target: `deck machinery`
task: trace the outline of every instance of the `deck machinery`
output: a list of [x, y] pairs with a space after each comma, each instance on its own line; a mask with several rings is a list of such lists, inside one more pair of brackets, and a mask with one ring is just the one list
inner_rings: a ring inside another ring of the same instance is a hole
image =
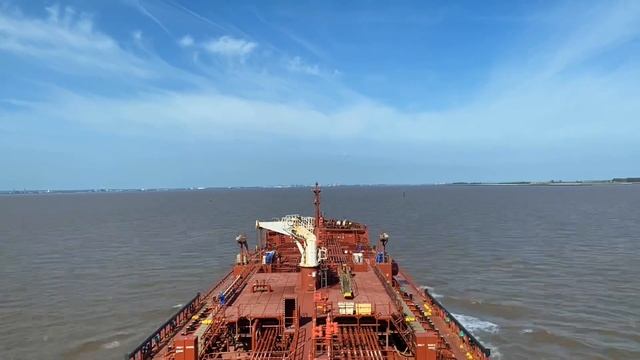
[[468, 331], [427, 291], [419, 288], [385, 250], [389, 235], [382, 233], [376, 245], [370, 244], [366, 225], [348, 220], [338, 220], [325, 217], [320, 211], [320, 190], [317, 183], [314, 192], [315, 217], [291, 215], [272, 221], [257, 221], [256, 226], [259, 233], [259, 243], [254, 250], [249, 250], [245, 236], [236, 237], [241, 249], [232, 270], [205, 293], [198, 294], [127, 356], [129, 360], [157, 359], [172, 360], [239, 359], [288, 360], [327, 359], [413, 359], [419, 360], [454, 359], [489, 359], [490, 352]]

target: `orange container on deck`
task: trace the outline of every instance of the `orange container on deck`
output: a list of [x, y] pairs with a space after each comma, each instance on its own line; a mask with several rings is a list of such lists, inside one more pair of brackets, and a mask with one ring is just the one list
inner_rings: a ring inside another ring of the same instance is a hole
[[431, 331], [427, 331], [427, 332], [416, 334], [416, 360], [436, 360], [437, 356], [437, 347], [438, 337], [437, 333]]
[[196, 336], [190, 335], [184, 337], [184, 343], [185, 353], [184, 360], [198, 360], [198, 339]]
[[184, 353], [185, 349], [184, 348], [184, 338], [181, 336], [176, 336], [174, 339], [175, 356], [174, 359], [177, 360], [185, 360]]
[[191, 335], [187, 335], [185, 336], [180, 336], [176, 337], [174, 342], [175, 350], [175, 360], [198, 360], [198, 337]]

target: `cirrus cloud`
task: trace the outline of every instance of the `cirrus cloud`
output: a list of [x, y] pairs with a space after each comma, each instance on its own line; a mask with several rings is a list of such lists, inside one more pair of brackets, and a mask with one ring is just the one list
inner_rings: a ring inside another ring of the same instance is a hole
[[218, 55], [230, 57], [245, 57], [255, 50], [258, 44], [254, 42], [242, 39], [232, 37], [232, 36], [225, 35], [202, 44], [204, 48], [211, 53]]
[[184, 35], [178, 42], [178, 44], [183, 47], [189, 47], [193, 45], [194, 45], [194, 38], [189, 35]]

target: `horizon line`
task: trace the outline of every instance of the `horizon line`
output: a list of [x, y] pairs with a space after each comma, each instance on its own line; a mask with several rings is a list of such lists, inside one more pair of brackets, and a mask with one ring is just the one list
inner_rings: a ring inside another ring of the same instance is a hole
[[[562, 179], [540, 180], [495, 181], [462, 181], [419, 183], [338, 183], [328, 183], [320, 187], [343, 187], [355, 186], [364, 187], [387, 186], [431, 186], [454, 185], [534, 185], [557, 184], [586, 184], [629, 183], [635, 183], [640, 182], [640, 177], [616, 177], [608, 179], [574, 179], [570, 180]], [[279, 184], [277, 185], [243, 185], [199, 186], [173, 187], [141, 187], [119, 188], [102, 187], [86, 188], [50, 189], [40, 188], [42, 189], [1, 189], [0, 194], [42, 193], [89, 192], [141, 192], [164, 191], [189, 190], [233, 189], [250, 189], [261, 188], [265, 189], [282, 188], [313, 187], [313, 184]]]

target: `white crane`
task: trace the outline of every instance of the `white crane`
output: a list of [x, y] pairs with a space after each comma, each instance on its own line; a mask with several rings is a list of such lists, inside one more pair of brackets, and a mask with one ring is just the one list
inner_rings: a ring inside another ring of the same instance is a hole
[[313, 268], [318, 267], [320, 260], [326, 259], [326, 249], [322, 249], [318, 250], [316, 237], [314, 233], [314, 225], [315, 219], [312, 217], [304, 217], [297, 215], [287, 215], [279, 220], [273, 221], [256, 221], [256, 228], [261, 229], [265, 229], [290, 236], [294, 239], [301, 255], [300, 267]]

